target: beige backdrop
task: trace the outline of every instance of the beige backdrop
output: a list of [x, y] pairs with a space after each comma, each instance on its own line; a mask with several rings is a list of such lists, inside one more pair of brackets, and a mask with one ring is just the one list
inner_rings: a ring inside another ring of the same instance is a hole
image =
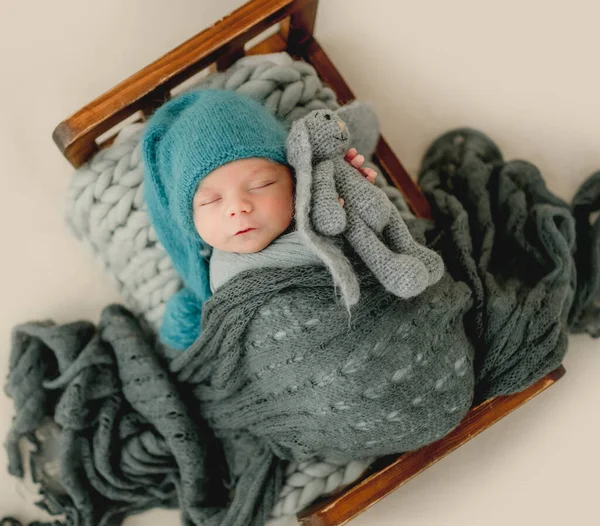
[[[372, 100], [381, 116], [383, 132], [412, 175], [426, 146], [438, 133], [462, 124], [479, 128], [497, 141], [507, 158], [523, 157], [539, 165], [551, 189], [568, 200], [581, 181], [600, 166], [600, 86], [598, 24], [600, 8], [596, 1], [551, 2], [540, 0], [465, 1], [320, 0], [316, 36], [359, 98]], [[243, 3], [239, 0], [202, 1], [194, 0], [106, 0], [99, 2], [76, 0], [0, 0], [0, 226], [1, 230], [0, 377], [6, 377], [10, 327], [22, 321], [48, 317], [64, 323], [84, 316], [95, 321], [102, 307], [119, 297], [88, 250], [68, 233], [63, 220], [63, 200], [72, 169], [52, 143], [51, 132], [57, 123], [105, 91]], [[354, 521], [355, 526], [381, 525], [439, 526], [599, 524], [600, 341], [573, 337], [566, 362], [567, 376], [558, 384], [406, 485]], [[32, 487], [5, 475], [6, 457], [0, 452], [0, 515], [12, 513], [27, 521], [44, 516], [32, 506]], [[178, 524], [178, 513], [161, 511], [132, 520], [130, 525]], [[0, 400], [0, 435], [5, 436], [13, 408], [4, 396]]]

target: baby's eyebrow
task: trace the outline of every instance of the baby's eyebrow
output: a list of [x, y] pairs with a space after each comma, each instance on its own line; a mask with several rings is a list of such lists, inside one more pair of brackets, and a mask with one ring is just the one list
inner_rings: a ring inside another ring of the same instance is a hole
[[214, 188], [208, 187], [203, 188], [199, 186], [196, 191], [194, 195], [194, 200], [200, 198], [204, 198], [209, 197], [218, 193]]
[[[246, 176], [245, 179], [254, 181], [256, 179], [260, 176], [265, 176], [267, 171], [269, 176], [274, 176], [278, 175], [277, 166], [279, 166], [275, 164], [271, 164], [268, 166], [262, 166], [250, 171]], [[203, 181], [201, 181], [196, 189], [195, 196], [202, 194], [203, 198], [207, 194], [213, 193], [215, 194], [219, 193], [219, 190], [208, 186], [203, 186]]]
[[255, 178], [259, 176], [261, 176], [265, 174], [265, 172], [270, 172], [272, 171], [268, 168], [265, 169], [263, 168], [255, 170], [254, 170], [247, 175], [248, 178]]

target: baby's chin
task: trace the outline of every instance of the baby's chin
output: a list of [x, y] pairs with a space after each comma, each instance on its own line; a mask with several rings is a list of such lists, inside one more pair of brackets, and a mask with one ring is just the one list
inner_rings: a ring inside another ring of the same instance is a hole
[[258, 229], [244, 234], [240, 234], [229, 240], [226, 247], [221, 249], [228, 252], [243, 253], [253, 253], [260, 252], [273, 242], [279, 235], [266, 235]]

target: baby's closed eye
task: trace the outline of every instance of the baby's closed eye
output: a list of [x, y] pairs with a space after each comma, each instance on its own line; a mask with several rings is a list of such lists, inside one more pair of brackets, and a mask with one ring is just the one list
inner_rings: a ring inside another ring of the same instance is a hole
[[254, 190], [264, 188], [272, 185], [277, 181], [271, 180], [266, 180], [268, 181], [263, 181], [253, 184], [250, 188], [250, 190]]
[[196, 206], [200, 207], [201, 206], [205, 206], [216, 202], [222, 199], [221, 198], [220, 196], [212, 196], [210, 197], [204, 198], [196, 202]]

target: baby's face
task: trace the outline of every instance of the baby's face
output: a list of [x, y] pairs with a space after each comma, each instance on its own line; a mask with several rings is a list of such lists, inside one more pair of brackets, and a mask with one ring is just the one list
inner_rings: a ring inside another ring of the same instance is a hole
[[265, 248], [288, 228], [292, 220], [294, 212], [292, 175], [289, 168], [262, 158], [250, 158], [233, 161], [221, 166], [213, 171], [200, 182], [193, 199], [193, 214], [195, 227], [202, 239], [212, 247], [227, 252], [248, 253], [257, 252]]

